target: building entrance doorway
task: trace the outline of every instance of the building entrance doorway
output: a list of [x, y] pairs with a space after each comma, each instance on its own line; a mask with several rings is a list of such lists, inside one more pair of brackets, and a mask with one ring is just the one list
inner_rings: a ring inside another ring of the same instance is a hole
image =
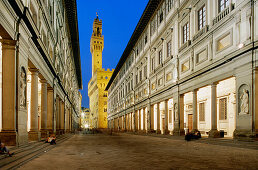
[[191, 132], [193, 128], [193, 115], [192, 114], [188, 114], [188, 131]]
[[162, 121], [162, 129], [164, 133], [165, 130], [165, 118], [163, 116]]

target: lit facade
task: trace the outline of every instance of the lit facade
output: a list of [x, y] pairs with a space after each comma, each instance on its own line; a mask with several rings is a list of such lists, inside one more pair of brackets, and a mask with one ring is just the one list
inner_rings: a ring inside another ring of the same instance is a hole
[[160, 133], [165, 134], [179, 135], [198, 130], [205, 136], [215, 137], [219, 136], [219, 131], [224, 131], [226, 137], [238, 137], [242, 136], [255, 137], [258, 132], [258, 79], [256, 50], [258, 37], [258, 31], [257, 27], [258, 19], [257, 15], [258, 5], [247, 0], [202, 0], [198, 1], [190, 0], [150, 0], [142, 15], [140, 20], [107, 86], [108, 94], [108, 127], [115, 130], [122, 130]]
[[113, 72], [114, 71], [109, 69], [105, 70], [102, 66], [102, 53], [104, 46], [104, 37], [102, 34], [102, 20], [99, 20], [98, 15], [97, 17], [93, 23], [93, 31], [90, 44], [90, 48], [92, 55], [92, 77], [88, 84], [88, 93], [90, 106], [91, 120], [91, 128], [107, 128], [107, 97], [108, 95], [106, 90], [105, 92], [105, 88]]
[[81, 114], [81, 128], [85, 129], [90, 128], [91, 128], [90, 125], [90, 110], [87, 108], [82, 108], [81, 111], [82, 109]]
[[75, 0], [64, 0], [60, 1], [48, 0], [41, 1], [27, 0], [12, 1], [2, 0], [0, 3], [0, 71], [1, 74], [0, 79], [1, 86], [0, 99], [0, 140], [8, 145], [18, 145], [27, 143], [29, 141], [38, 141], [52, 133], [58, 134], [62, 134], [73, 131], [78, 128], [79, 124], [80, 101], [80, 94], [78, 90], [82, 88], [80, 59], [77, 17]]

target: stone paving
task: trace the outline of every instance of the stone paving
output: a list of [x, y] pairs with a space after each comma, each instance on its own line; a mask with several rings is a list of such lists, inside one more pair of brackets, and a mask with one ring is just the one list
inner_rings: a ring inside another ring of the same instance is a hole
[[[76, 135], [49, 151], [39, 157], [20, 167], [20, 169], [68, 169], [152, 169], [232, 169], [258, 169], [258, 150], [254, 148], [253, 149], [233, 146], [228, 146], [217, 144], [216, 145], [203, 142], [193, 141], [188, 142], [183, 140], [183, 138], [170, 138], [147, 136], [127, 134], [115, 134], [111, 136], [109, 135], [96, 134], [94, 135]], [[256, 145], [258, 143], [252, 143], [252, 145]]]

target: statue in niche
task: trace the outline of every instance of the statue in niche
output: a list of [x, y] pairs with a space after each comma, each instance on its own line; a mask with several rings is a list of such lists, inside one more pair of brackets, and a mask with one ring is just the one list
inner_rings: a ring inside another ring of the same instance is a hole
[[174, 105], [174, 113], [175, 121], [178, 121], [178, 107], [176, 102]]
[[245, 89], [244, 88], [240, 97], [241, 103], [240, 108], [240, 112], [239, 114], [241, 115], [250, 113], [249, 112], [249, 94], [248, 90]]
[[27, 86], [26, 79], [26, 73], [24, 67], [21, 68], [20, 79], [20, 105], [22, 108], [26, 108], [26, 84]]

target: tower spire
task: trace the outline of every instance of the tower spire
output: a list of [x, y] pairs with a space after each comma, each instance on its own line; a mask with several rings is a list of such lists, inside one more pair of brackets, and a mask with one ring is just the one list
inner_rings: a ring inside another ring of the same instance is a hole
[[98, 12], [96, 12], [96, 19], [98, 19]]

